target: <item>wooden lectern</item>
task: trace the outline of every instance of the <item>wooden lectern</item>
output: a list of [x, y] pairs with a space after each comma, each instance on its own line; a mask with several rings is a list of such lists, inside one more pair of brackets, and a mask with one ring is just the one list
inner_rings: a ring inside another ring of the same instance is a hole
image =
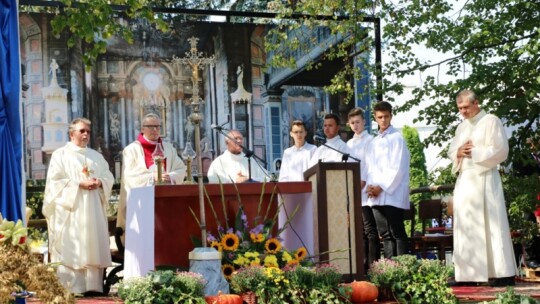
[[[364, 278], [364, 256], [363, 223], [361, 204], [360, 171], [360, 165], [356, 162], [343, 163], [333, 162], [320, 162], [305, 171], [304, 176], [306, 180], [311, 181], [312, 185], [313, 204], [314, 240], [315, 253], [321, 262], [330, 262], [338, 266], [345, 279], [351, 279], [360, 280]], [[351, 250], [349, 254], [349, 240]]]

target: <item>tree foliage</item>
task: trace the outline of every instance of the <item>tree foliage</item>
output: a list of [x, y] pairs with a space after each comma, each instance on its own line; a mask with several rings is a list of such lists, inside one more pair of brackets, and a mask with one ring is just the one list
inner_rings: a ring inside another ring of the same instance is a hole
[[[429, 100], [429, 104], [412, 122], [425, 122], [439, 127], [426, 140], [426, 144], [444, 145], [453, 134], [453, 127], [460, 118], [456, 114], [454, 98], [461, 89], [470, 88], [477, 91], [486, 110], [499, 116], [507, 126], [517, 126], [510, 140], [512, 157], [522, 157], [516, 151], [530, 152], [525, 142], [530, 137], [540, 138], [538, 128], [540, 113], [540, 50], [539, 36], [540, 2], [525, 0], [392, 0], [346, 0], [334, 1], [320, 0], [290, 1], [243, 0], [230, 2], [219, 0], [198, 1], [144, 0], [101, 0], [83, 1], [59, 0], [65, 6], [56, 9], [57, 16], [53, 22], [54, 33], [69, 31], [69, 44], [73, 46], [80, 37], [88, 46], [83, 58], [86, 65], [91, 66], [99, 54], [105, 51], [105, 39], [115, 34], [129, 41], [133, 39], [130, 29], [117, 18], [118, 14], [112, 7], [128, 7], [121, 13], [130, 18], [144, 18], [166, 32], [168, 15], [153, 12], [153, 8], [161, 7], [166, 8], [224, 9], [276, 12], [278, 16], [272, 22], [275, 26], [269, 33], [270, 38], [264, 45], [271, 56], [270, 65], [276, 68], [296, 65], [295, 52], [318, 45], [328, 50], [322, 56], [307, 61], [308, 69], [317, 68], [320, 59], [341, 60], [343, 68], [326, 88], [330, 93], [342, 93], [350, 100], [354, 95], [353, 79], [362, 77], [354, 61], [362, 61], [372, 68], [372, 75], [381, 76], [384, 81], [382, 87], [373, 86], [365, 92], [380, 93], [389, 101], [403, 92], [403, 78], [409, 75], [416, 75], [433, 68], [441, 70], [437, 74], [426, 76], [421, 85], [413, 91], [413, 96], [397, 111], [405, 111], [425, 100]], [[373, 64], [374, 26], [370, 17], [380, 18], [382, 22], [383, 51], [387, 58], [380, 70]], [[325, 26], [336, 38], [330, 41], [319, 42], [312, 33]], [[441, 54], [428, 59], [413, 46], [421, 46]], [[451, 75], [452, 80], [443, 82], [438, 79]]]

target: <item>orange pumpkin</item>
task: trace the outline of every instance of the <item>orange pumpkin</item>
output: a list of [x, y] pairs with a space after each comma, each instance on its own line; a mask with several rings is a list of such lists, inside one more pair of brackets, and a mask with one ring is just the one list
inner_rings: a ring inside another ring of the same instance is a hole
[[218, 295], [210, 296], [205, 296], [206, 303], [209, 304], [241, 304], [243, 303], [242, 299], [239, 295], [229, 294], [224, 294], [219, 291]]
[[370, 282], [364, 281], [354, 281], [350, 283], [352, 289], [351, 296], [351, 302], [356, 303], [360, 303], [371, 302], [378, 298], [378, 290], [377, 286]]

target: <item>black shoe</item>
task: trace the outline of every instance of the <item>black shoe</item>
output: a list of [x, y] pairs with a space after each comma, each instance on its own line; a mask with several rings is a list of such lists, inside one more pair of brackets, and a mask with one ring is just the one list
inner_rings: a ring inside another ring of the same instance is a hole
[[84, 297], [96, 297], [103, 296], [103, 293], [102, 292], [92, 291], [88, 291], [84, 293]]
[[515, 286], [515, 277], [511, 277], [495, 278], [494, 280], [490, 282], [490, 286], [495, 287], [496, 287]]
[[453, 281], [453, 280], [448, 282], [448, 286], [452, 287], [455, 286], [478, 286], [478, 282], [460, 281]]
[[540, 263], [534, 260], [529, 260], [531, 261], [526, 262], [526, 265], [528, 268], [535, 269], [540, 267]]

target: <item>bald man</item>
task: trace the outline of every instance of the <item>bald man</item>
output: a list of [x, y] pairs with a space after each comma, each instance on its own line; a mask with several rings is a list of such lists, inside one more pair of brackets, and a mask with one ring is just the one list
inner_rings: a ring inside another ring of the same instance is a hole
[[[241, 133], [237, 130], [230, 130], [225, 139], [227, 150], [213, 161], [208, 171], [208, 179], [210, 183], [243, 183], [249, 179], [248, 160], [242, 149], [244, 139]], [[253, 159], [251, 162], [251, 176], [252, 180], [261, 182], [267, 179], [267, 171], [263, 168]]]

